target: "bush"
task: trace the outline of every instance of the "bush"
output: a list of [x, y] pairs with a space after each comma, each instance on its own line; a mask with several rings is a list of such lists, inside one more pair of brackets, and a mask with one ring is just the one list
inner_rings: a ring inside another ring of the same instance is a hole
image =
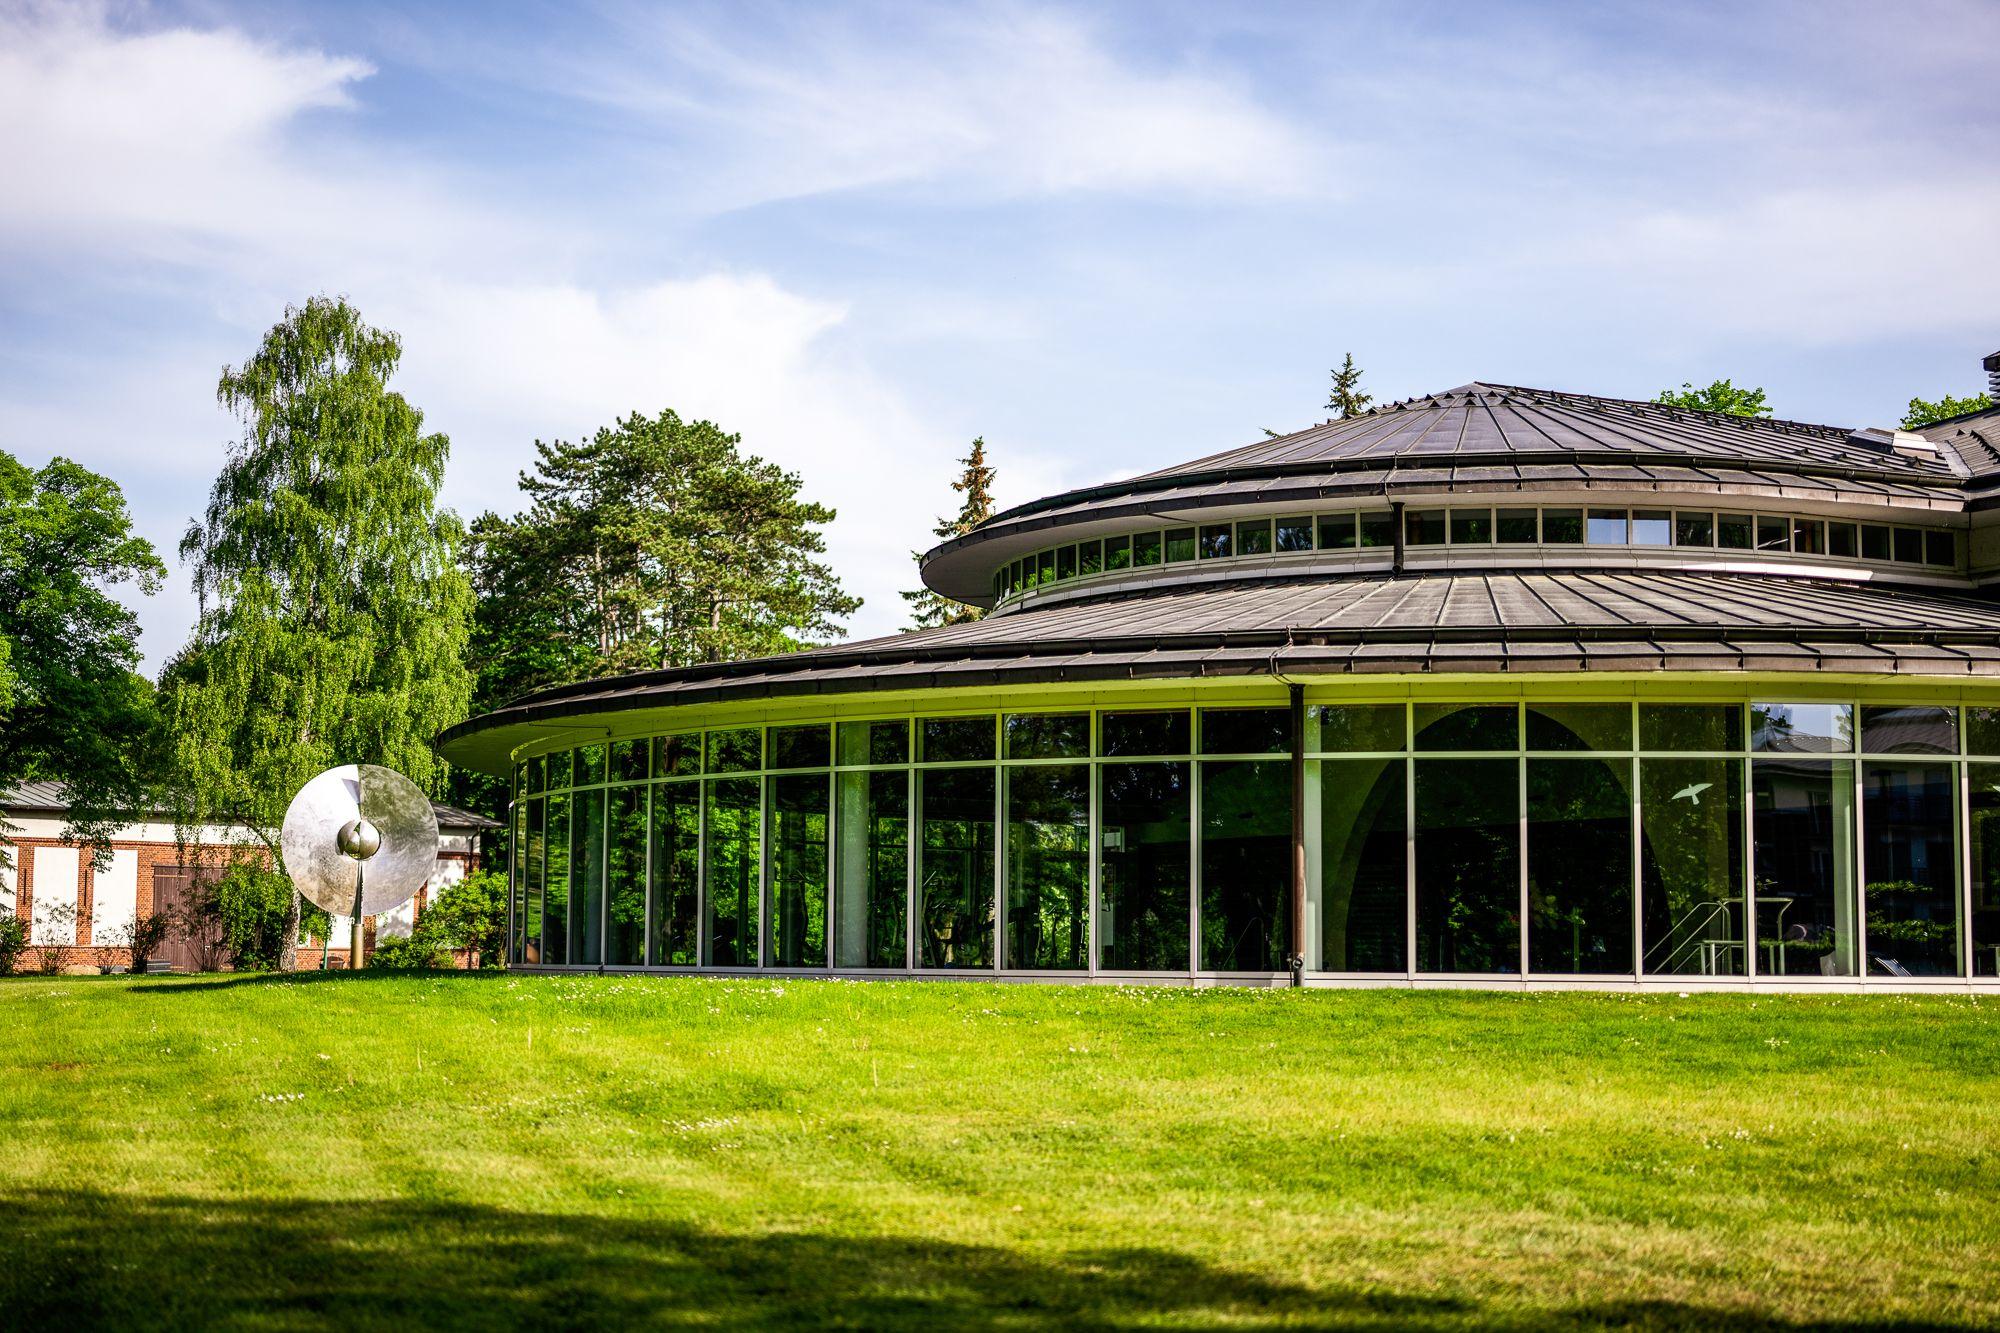
[[449, 948], [432, 936], [428, 938], [421, 928], [408, 936], [378, 937], [375, 946], [365, 959], [365, 966], [370, 969], [399, 970], [449, 969], [454, 965]]
[[152, 956], [157, 953], [177, 927], [173, 914], [165, 912], [155, 912], [135, 917], [133, 921], [118, 931], [112, 943], [126, 947], [130, 953], [130, 971], [135, 974], [144, 973]]
[[[235, 970], [273, 970], [281, 959], [294, 888], [288, 876], [251, 861], [239, 861], [229, 866], [216, 880], [201, 882], [190, 896], [187, 913], [179, 927], [191, 938], [215, 938]], [[326, 913], [308, 903], [301, 905], [300, 931], [323, 937], [330, 923]]]
[[416, 934], [425, 935], [444, 948], [472, 951], [476, 967], [498, 967], [504, 965], [508, 880], [504, 873], [483, 869], [443, 888], [420, 915]]
[[[50, 941], [36, 944], [39, 970], [45, 975], [62, 975], [76, 957], [77, 946], [73, 943]], [[39, 911], [53, 935], [67, 934], [74, 941], [76, 931], [77, 909], [73, 903], [58, 903]]]
[[11, 975], [17, 968], [21, 955], [27, 944], [27, 933], [26, 926], [19, 917], [11, 914], [0, 915], [0, 975]]

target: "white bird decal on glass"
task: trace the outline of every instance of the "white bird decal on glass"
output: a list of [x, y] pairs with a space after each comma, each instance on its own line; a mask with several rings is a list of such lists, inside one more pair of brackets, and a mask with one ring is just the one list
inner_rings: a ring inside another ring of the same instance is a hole
[[1700, 794], [1710, 788], [1714, 784], [1706, 782], [1687, 786], [1675, 794], [1672, 799], [1678, 800], [1685, 799], [1698, 806], [1700, 802]]

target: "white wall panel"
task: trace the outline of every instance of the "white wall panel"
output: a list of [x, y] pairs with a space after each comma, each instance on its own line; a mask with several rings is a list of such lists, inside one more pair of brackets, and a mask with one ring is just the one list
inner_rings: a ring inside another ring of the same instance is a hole
[[134, 850], [114, 850], [108, 867], [95, 875], [93, 895], [92, 938], [94, 944], [105, 945], [125, 942], [136, 913], [138, 855]]
[[78, 900], [80, 856], [78, 847], [36, 847], [31, 850], [32, 902], [31, 943], [75, 943], [75, 909]]

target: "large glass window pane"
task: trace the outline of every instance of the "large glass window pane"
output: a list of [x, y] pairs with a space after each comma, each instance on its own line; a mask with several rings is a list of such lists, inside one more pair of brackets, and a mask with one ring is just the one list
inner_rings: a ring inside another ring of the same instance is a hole
[[768, 820], [770, 927], [767, 933], [766, 964], [777, 967], [819, 968], [827, 965], [826, 928], [829, 780], [825, 774], [789, 774], [768, 779]]
[[1104, 567], [1107, 572], [1115, 572], [1127, 569], [1132, 565], [1131, 540], [1127, 535], [1104, 539]]
[[1165, 558], [1168, 563], [1180, 563], [1194, 560], [1196, 556], [1196, 529], [1191, 527], [1166, 530], [1165, 536]]
[[1394, 543], [1394, 513], [1386, 511], [1361, 511], [1358, 516], [1359, 546], [1363, 548], [1383, 548], [1392, 547]]
[[1132, 561], [1135, 566], [1143, 567], [1161, 564], [1163, 548], [1161, 532], [1150, 531], [1134, 534], [1132, 538]]
[[1664, 511], [1649, 511], [1642, 510], [1631, 513], [1631, 542], [1635, 545], [1665, 546], [1671, 543], [1672, 531], [1670, 515]]
[[574, 964], [595, 965], [601, 963], [604, 899], [604, 791], [600, 788], [579, 791], [573, 798], [571, 822], [571, 896], [569, 961]]
[[837, 778], [839, 847], [836, 862], [834, 961], [838, 968], [900, 968], [906, 965], [907, 942], [909, 774], [904, 769], [841, 773]]
[[1627, 703], [1531, 703], [1526, 706], [1526, 749], [1540, 751], [1623, 751], [1632, 748], [1632, 709]]
[[1416, 965], [1419, 972], [1517, 974], [1520, 968], [1519, 781], [1516, 759], [1420, 759], [1415, 766]]
[[[1313, 520], [1309, 517], [1278, 519], [1275, 525], [1275, 548], [1278, 553], [1294, 553], [1314, 550], [1313, 531]], [[1350, 514], [1348, 526], [1348, 546], [1352, 545], [1352, 523]]]
[[1789, 549], [1790, 524], [1786, 518], [1759, 514], [1756, 520], [1756, 549], [1763, 551], [1785, 551]]
[[1746, 969], [1743, 796], [1741, 759], [1644, 759], [1640, 765], [1641, 838], [1640, 851], [1643, 971], [1651, 975], [1743, 975]]
[[1956, 542], [1954, 533], [1931, 530], [1924, 533], [1924, 553], [1925, 563], [1935, 566], [1950, 567], [1956, 564]]
[[1002, 723], [1006, 757], [1012, 759], [1081, 758], [1089, 756], [1090, 716], [1086, 713], [1068, 714], [1011, 714], [1004, 717]]
[[1537, 512], [1534, 508], [1502, 508], [1497, 511], [1495, 536], [1498, 542], [1510, 544], [1535, 544], [1538, 539]]
[[1969, 707], [1965, 710], [1966, 750], [1968, 754], [1991, 756], [2000, 755], [2000, 708], [1986, 707]]
[[1075, 546], [1067, 545], [1055, 550], [1055, 577], [1057, 581], [1065, 581], [1075, 577], [1078, 571], [1077, 550]]
[[845, 766], [854, 766], [907, 763], [909, 759], [909, 724], [904, 718], [886, 721], [841, 722], [838, 729], [838, 762]]
[[1078, 576], [1093, 576], [1103, 572], [1103, 542], [1098, 540], [1078, 544]]
[[1970, 931], [1973, 975], [1985, 977], [2000, 976], [2000, 764], [1968, 764], [1966, 768], [1967, 794], [1970, 818], [1971, 902]]
[[1797, 553], [1810, 554], [1822, 554], [1825, 544], [1824, 535], [1824, 524], [1821, 520], [1793, 519], [1792, 549]]
[[1235, 534], [1237, 555], [1252, 556], [1270, 554], [1272, 550], [1272, 528], [1270, 520], [1238, 521]]
[[674, 777], [698, 775], [701, 770], [701, 737], [699, 732], [679, 735], [658, 736], [653, 739], [653, 775], [657, 777]]
[[927, 762], [990, 761], [996, 757], [995, 720], [990, 714], [967, 718], [926, 718], [919, 723], [922, 745], [920, 758]]
[[1920, 530], [1907, 528], [1895, 528], [1893, 532], [1893, 557], [1895, 561], [1905, 563], [1921, 563], [1923, 559], [1923, 535]]
[[1089, 767], [1083, 764], [1012, 766], [1006, 772], [1007, 796], [1006, 929], [1003, 965], [1009, 969], [1078, 970], [1088, 967], [1089, 851]]
[[1753, 704], [1751, 708], [1751, 749], [1761, 752], [1796, 753], [1847, 753], [1854, 749], [1853, 706], [1845, 704]]
[[1480, 545], [1489, 544], [1493, 541], [1492, 511], [1488, 509], [1454, 509], [1449, 512], [1450, 542], [1454, 545]]
[[1642, 704], [1639, 709], [1640, 749], [1684, 752], [1735, 751], [1743, 749], [1743, 709], [1738, 705]]
[[1527, 764], [1527, 852], [1530, 972], [1550, 974], [1632, 973], [1633, 877], [1632, 816], [1629, 760], [1528, 759]]
[[1400, 752], [1406, 749], [1406, 712], [1403, 704], [1380, 705], [1315, 705], [1311, 711], [1311, 719], [1317, 726], [1317, 749], [1329, 752]]
[[1872, 525], [1862, 525], [1861, 530], [1861, 557], [1870, 560], [1887, 561], [1890, 557], [1890, 529], [1884, 526]]
[[711, 731], [706, 734], [706, 772], [713, 773], [753, 771], [760, 767], [762, 740], [761, 732], [756, 727], [723, 731]]
[[1289, 708], [1201, 709], [1201, 751], [1205, 754], [1244, 754], [1289, 753], [1291, 748], [1291, 714]]
[[615, 788], [609, 793], [607, 879], [607, 917], [605, 963], [611, 966], [638, 966], [644, 962], [646, 895], [647, 788], [640, 785]]
[[921, 830], [918, 911], [919, 966], [930, 968], [987, 968], [993, 966], [995, 771], [994, 767], [924, 771], [919, 776]]
[[1869, 761], [1863, 764], [1863, 859], [1866, 942], [1869, 974], [1896, 976], [1960, 976], [1958, 872], [1955, 839], [1954, 764]]
[[1413, 510], [1404, 512], [1405, 543], [1409, 546], [1443, 545], [1446, 540], [1446, 515], [1444, 510]]
[[696, 959], [699, 872], [700, 782], [675, 782], [654, 786], [650, 826], [651, 848], [650, 882], [652, 891], [651, 964], [655, 966], [694, 966]]
[[1858, 556], [1859, 552], [1857, 526], [1851, 523], [1832, 522], [1828, 526], [1828, 551], [1832, 556], [1851, 558]]
[[1514, 750], [1518, 745], [1517, 709], [1514, 704], [1471, 705], [1419, 703], [1415, 705], [1413, 720], [1416, 750], [1433, 752]]
[[1187, 763], [1107, 764], [1100, 766], [1100, 894], [1098, 940], [1100, 968], [1116, 971], [1184, 971], [1188, 970], [1192, 904], [1190, 878], [1191, 863], [1190, 784]]
[[1751, 515], [1723, 513], [1717, 516], [1717, 545], [1724, 549], [1751, 549], [1754, 545], [1754, 527]]
[[1678, 546], [1697, 547], [1708, 547], [1713, 544], [1714, 530], [1712, 513], [1680, 511], [1675, 514], [1674, 544]]
[[1584, 539], [1584, 524], [1583, 511], [1579, 509], [1543, 509], [1541, 513], [1542, 543], [1547, 544], [1581, 544]]
[[827, 724], [772, 728], [767, 734], [767, 767], [777, 769], [821, 768], [828, 765], [830, 753], [830, 734]]
[[528, 802], [517, 800], [509, 820], [515, 828], [508, 842], [508, 950], [508, 963], [527, 963], [526, 944], [528, 940]]
[[1853, 776], [1851, 761], [1790, 758], [1756, 760], [1752, 765], [1754, 900], [1758, 970], [1765, 975], [1855, 976], [1855, 912]]
[[1199, 534], [1199, 555], [1201, 559], [1225, 558], [1233, 555], [1232, 528], [1229, 523], [1202, 525]]
[[578, 786], [602, 783], [605, 779], [606, 752], [602, 744], [582, 746], [574, 752], [574, 784]]
[[543, 912], [542, 917], [542, 962], [559, 966], [568, 961], [569, 918], [570, 798], [566, 796], [551, 796], [547, 802]]
[[1405, 947], [1407, 915], [1406, 761], [1400, 758], [1319, 761], [1321, 832], [1320, 968], [1330, 972], [1404, 972], [1408, 966]]
[[1588, 515], [1588, 542], [1592, 545], [1622, 545], [1628, 541], [1627, 518], [1626, 511], [1591, 509]]
[[530, 802], [527, 828], [524, 894], [525, 912], [523, 955], [525, 962], [532, 965], [542, 962], [542, 946], [546, 833], [546, 801], [538, 799]]
[[753, 967], [758, 960], [760, 839], [760, 781], [738, 778], [705, 782], [705, 811], [706, 965], [716, 967]]
[[546, 782], [547, 760], [545, 756], [533, 756], [525, 764], [527, 789], [530, 794], [539, 794], [546, 790]]
[[1099, 718], [1101, 752], [1107, 756], [1182, 755], [1192, 753], [1191, 713], [1185, 709], [1103, 714]]
[[1201, 967], [1208, 970], [1270, 972], [1285, 969], [1291, 877], [1291, 773], [1288, 759], [1201, 763]]
[[1861, 708], [1862, 749], [1865, 753], [1954, 755], [1958, 753], [1958, 709], [1950, 706], [1914, 706], [1866, 707]]
[[621, 740], [612, 743], [610, 750], [610, 777], [613, 782], [632, 782], [645, 780], [648, 775], [648, 743], [643, 740]]

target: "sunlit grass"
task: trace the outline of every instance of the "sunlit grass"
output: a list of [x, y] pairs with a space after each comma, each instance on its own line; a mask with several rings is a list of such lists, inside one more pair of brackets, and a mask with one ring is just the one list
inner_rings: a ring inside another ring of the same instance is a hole
[[0, 984], [0, 1245], [0, 1321], [190, 1325], [657, 1323], [719, 1329], [837, 1322], [857, 1327], [1500, 1325], [1778, 1326], [1834, 1323], [1991, 1326], [2000, 1315], [2000, 1002], [1966, 998], [1203, 991], [745, 980], [373, 975], [360, 978], [18, 980]]

